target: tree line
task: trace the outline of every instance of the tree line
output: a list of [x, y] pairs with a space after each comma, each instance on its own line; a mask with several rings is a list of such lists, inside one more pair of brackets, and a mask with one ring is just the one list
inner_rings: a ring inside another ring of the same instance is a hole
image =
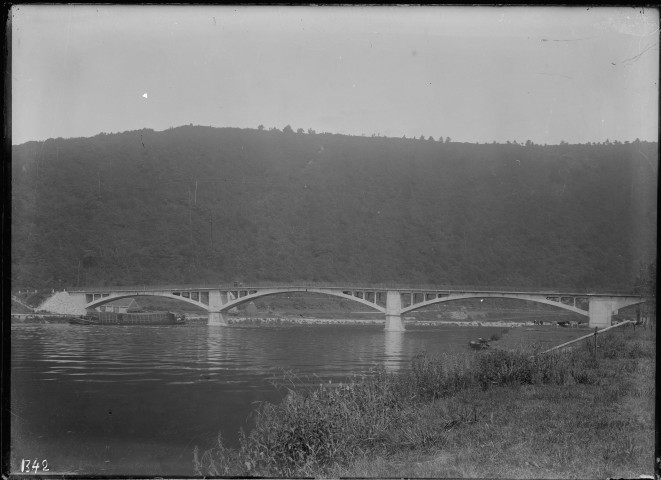
[[656, 251], [657, 144], [648, 142], [589, 145], [480, 144], [381, 137], [368, 137], [287, 130], [216, 128], [189, 125], [158, 132], [149, 129], [84, 138], [46, 140], [12, 147], [12, 284], [18, 286], [131, 285], [147, 283], [184, 283], [249, 281], [319, 281], [541, 287], [630, 290], [635, 282], [640, 262], [650, 262]]

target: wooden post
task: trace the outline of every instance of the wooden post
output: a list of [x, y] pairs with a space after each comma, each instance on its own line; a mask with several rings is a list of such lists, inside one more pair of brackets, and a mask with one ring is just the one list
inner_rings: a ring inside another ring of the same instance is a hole
[[597, 339], [598, 329], [599, 328], [595, 327], [594, 334], [594, 355], [595, 361], [597, 358]]

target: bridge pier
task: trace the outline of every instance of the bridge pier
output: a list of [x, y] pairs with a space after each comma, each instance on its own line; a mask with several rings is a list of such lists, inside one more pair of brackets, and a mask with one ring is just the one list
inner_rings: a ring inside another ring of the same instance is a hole
[[612, 315], [618, 313], [619, 309], [631, 304], [624, 299], [615, 297], [592, 297], [589, 301], [589, 310], [588, 314], [589, 318], [589, 324], [590, 328], [598, 327], [602, 329], [611, 325]]
[[397, 291], [388, 291], [386, 298], [386, 312], [385, 331], [405, 331], [401, 316], [401, 294]]
[[228, 325], [227, 320], [226, 320], [221, 312], [209, 312], [208, 315], [208, 325], [219, 325], [226, 326]]
[[592, 328], [598, 327], [599, 328], [604, 328], [611, 325], [612, 311], [612, 305], [610, 299], [605, 299], [591, 298], [589, 304], [589, 327]]
[[385, 331], [406, 331], [402, 321], [401, 315], [392, 315], [386, 314], [386, 318]]
[[400, 367], [400, 361], [403, 345], [403, 341], [405, 337], [405, 332], [401, 331], [384, 331], [384, 340], [385, 366], [388, 371], [397, 371]]

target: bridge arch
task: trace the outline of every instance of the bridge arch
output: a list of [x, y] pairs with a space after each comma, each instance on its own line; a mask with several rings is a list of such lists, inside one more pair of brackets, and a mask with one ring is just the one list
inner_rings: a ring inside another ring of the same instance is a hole
[[567, 304], [534, 296], [521, 295], [495, 294], [482, 293], [478, 294], [463, 294], [451, 295], [444, 297], [433, 299], [418, 303], [402, 309], [402, 314], [416, 310], [430, 305], [463, 299], [480, 298], [507, 298], [519, 300], [530, 301], [550, 305], [555, 307], [562, 308], [581, 315], [589, 316], [589, 312]]
[[209, 305], [184, 297], [164, 292], [149, 292], [147, 293], [131, 292], [124, 294], [112, 294], [106, 297], [103, 297], [85, 305], [85, 309], [93, 309], [110, 302], [119, 299], [132, 297], [134, 298], [138, 297], [153, 296], [170, 298], [191, 304], [201, 308], [207, 311], [210, 311]]
[[370, 307], [380, 312], [385, 313], [385, 307], [359, 297], [346, 294], [339, 290], [331, 289], [293, 287], [295, 288], [262, 289], [239, 298], [230, 300], [221, 307], [220, 312], [226, 312], [235, 307], [253, 300], [268, 296], [290, 293], [299, 293], [304, 292], [321, 294], [338, 297], [343, 299], [352, 300]]

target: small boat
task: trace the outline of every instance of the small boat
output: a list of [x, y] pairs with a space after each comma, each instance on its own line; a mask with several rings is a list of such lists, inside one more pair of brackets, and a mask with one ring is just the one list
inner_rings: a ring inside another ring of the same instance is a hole
[[489, 344], [485, 342], [477, 341], [469, 341], [469, 346], [473, 349], [479, 350], [481, 349], [485, 349], [489, 348]]

